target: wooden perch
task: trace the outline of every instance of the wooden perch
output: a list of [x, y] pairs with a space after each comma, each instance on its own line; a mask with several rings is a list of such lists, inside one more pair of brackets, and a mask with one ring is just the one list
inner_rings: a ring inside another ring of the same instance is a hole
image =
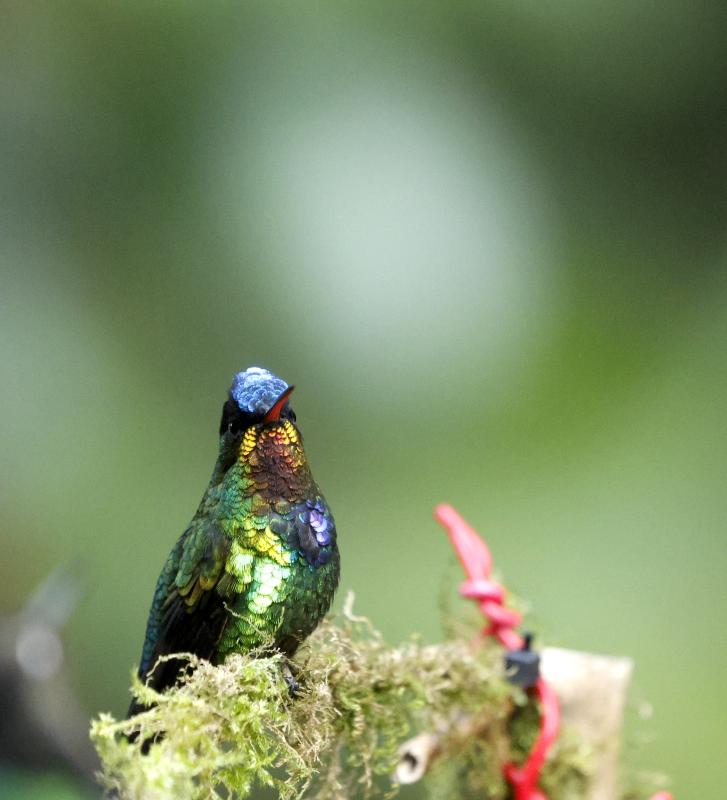
[[626, 698], [634, 663], [628, 658], [597, 655], [555, 648], [545, 648], [542, 653], [541, 671], [559, 696], [563, 725], [577, 732], [583, 741], [591, 746], [597, 757], [593, 765], [593, 775], [588, 800], [610, 800], [617, 796], [618, 768], [618, 752]]

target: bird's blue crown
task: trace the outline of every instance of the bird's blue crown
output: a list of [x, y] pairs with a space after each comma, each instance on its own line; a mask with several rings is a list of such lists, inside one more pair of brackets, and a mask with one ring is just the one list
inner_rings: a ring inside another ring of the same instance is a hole
[[289, 387], [287, 383], [264, 368], [253, 366], [235, 375], [230, 390], [230, 397], [234, 399], [241, 411], [255, 415], [263, 415], [267, 413], [281, 394]]

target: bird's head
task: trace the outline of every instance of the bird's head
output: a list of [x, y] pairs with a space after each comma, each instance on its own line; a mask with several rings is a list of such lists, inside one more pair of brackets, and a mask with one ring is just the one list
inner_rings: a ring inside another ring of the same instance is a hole
[[235, 375], [229, 391], [229, 396], [223, 407], [220, 429], [223, 448], [227, 449], [242, 438], [246, 431], [253, 429], [260, 431], [268, 427], [278, 426], [286, 421], [295, 422], [296, 417], [288, 402], [289, 396], [295, 388], [264, 368], [253, 366]]

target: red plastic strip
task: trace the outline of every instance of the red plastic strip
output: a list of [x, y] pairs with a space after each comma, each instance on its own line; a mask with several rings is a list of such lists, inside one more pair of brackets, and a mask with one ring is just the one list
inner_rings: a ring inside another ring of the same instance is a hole
[[[435, 517], [445, 528], [468, 579], [460, 588], [461, 595], [477, 601], [481, 610], [489, 622], [482, 633], [494, 636], [509, 650], [521, 649], [525, 640], [513, 629], [522, 621], [522, 615], [504, 606], [505, 592], [503, 587], [489, 579], [492, 563], [491, 553], [487, 545], [467, 522], [450, 505], [440, 505], [435, 510]], [[539, 735], [525, 762], [520, 766], [510, 763], [504, 766], [505, 777], [513, 788], [514, 800], [547, 800], [546, 796], [537, 787], [541, 771], [549, 751], [558, 735], [560, 715], [558, 700], [556, 694], [543, 678], [539, 678], [534, 690], [541, 704]]]
[[[476, 601], [489, 622], [483, 630], [483, 636], [493, 635], [508, 649], [513, 650], [522, 648], [524, 640], [513, 628], [520, 624], [522, 617], [519, 613], [504, 607], [505, 591], [503, 587], [489, 579], [492, 563], [492, 556], [486, 543], [452, 506], [441, 504], [435, 510], [435, 518], [446, 530], [468, 580], [461, 584], [460, 593], [465, 597]], [[558, 735], [560, 720], [560, 711], [557, 695], [542, 677], [536, 682], [535, 691], [541, 706], [539, 735], [526, 761], [520, 766], [510, 763], [506, 764], [503, 769], [506, 778], [513, 788], [514, 800], [547, 800], [546, 796], [537, 786], [542, 768], [549, 752]], [[659, 792], [650, 800], [674, 800], [669, 792]]]

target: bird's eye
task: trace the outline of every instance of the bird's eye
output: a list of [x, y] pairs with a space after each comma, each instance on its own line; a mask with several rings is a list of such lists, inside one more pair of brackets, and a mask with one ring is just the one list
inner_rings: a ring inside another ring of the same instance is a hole
[[242, 411], [233, 399], [228, 399], [223, 407], [222, 416], [220, 426], [220, 435], [230, 434], [237, 435], [254, 423], [253, 415]]
[[291, 420], [291, 421], [295, 422], [297, 418], [295, 412], [288, 406], [286, 406], [281, 413], [282, 418]]

